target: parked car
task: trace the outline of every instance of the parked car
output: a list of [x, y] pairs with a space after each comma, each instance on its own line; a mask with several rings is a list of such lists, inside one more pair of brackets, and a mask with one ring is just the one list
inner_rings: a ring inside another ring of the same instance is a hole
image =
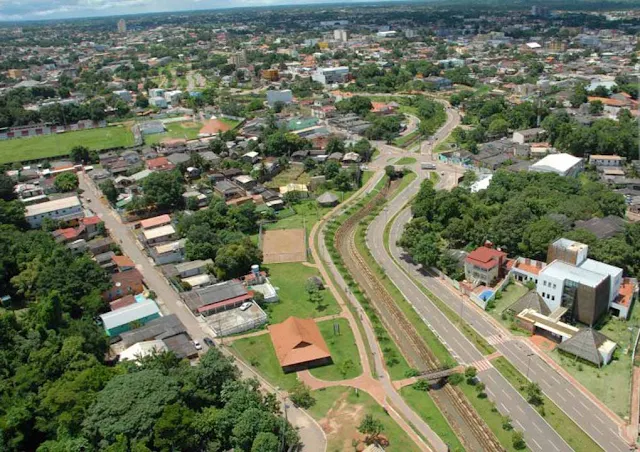
[[202, 350], [202, 345], [198, 342], [200, 341], [194, 340], [193, 343], [196, 350]]
[[252, 302], [245, 302], [240, 306], [240, 310], [243, 311], [245, 311], [249, 309], [252, 305]]
[[214, 347], [215, 345], [214, 341], [210, 338], [209, 337], [205, 337], [203, 340], [205, 344], [209, 347]]

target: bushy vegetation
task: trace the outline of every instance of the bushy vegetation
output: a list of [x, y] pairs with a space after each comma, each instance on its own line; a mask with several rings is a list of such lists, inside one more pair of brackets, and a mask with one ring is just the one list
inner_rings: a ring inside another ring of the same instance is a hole
[[[596, 240], [592, 234], [584, 230], [569, 230], [568, 226], [575, 221], [610, 215], [623, 216], [626, 205], [622, 196], [611, 191], [606, 186], [594, 181], [562, 177], [552, 174], [497, 171], [488, 189], [473, 194], [461, 186], [449, 191], [436, 191], [431, 181], [424, 182], [412, 206], [414, 218], [406, 227], [400, 242], [413, 256], [416, 261], [429, 266], [437, 266], [449, 274], [456, 274], [456, 262], [445, 250], [465, 248], [469, 250], [490, 241], [512, 255], [522, 255], [537, 259], [544, 259], [549, 242], [561, 237], [571, 238], [589, 244], [592, 258], [622, 267], [631, 274], [638, 274], [637, 258], [640, 254], [640, 225], [628, 225], [625, 234], [604, 240]], [[565, 216], [567, 221], [558, 221]]]
[[42, 452], [107, 450], [172, 451], [177, 443], [183, 451], [215, 450], [278, 451], [283, 436], [288, 447], [298, 442], [297, 433], [278, 416], [278, 404], [273, 395], [262, 395], [255, 380], [242, 381], [232, 361], [213, 348], [202, 357], [198, 366], [192, 366], [169, 352], [144, 358], [140, 365], [129, 363], [106, 365], [104, 359], [108, 346], [107, 337], [94, 318], [109, 307], [99, 294], [108, 287], [107, 274], [87, 255], [76, 256], [43, 231], [26, 231], [14, 225], [4, 224], [0, 228], [0, 293], [12, 296], [12, 304], [0, 310], [0, 451], [38, 450]]

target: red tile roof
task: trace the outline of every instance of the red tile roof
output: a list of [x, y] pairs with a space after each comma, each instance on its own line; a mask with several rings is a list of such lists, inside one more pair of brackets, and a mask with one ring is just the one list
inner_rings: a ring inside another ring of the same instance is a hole
[[167, 214], [162, 215], [150, 218], [140, 221], [140, 227], [143, 229], [148, 229], [168, 224], [171, 222], [171, 217]]
[[115, 263], [118, 268], [131, 267], [135, 267], [135, 263], [128, 257], [123, 255], [124, 256], [117, 256], [117, 255], [112, 257], [112, 261]]
[[96, 225], [102, 223], [102, 221], [99, 217], [94, 215], [95, 216], [86, 217], [81, 219], [81, 222], [85, 225]]
[[172, 166], [173, 166], [171, 162], [170, 163], [166, 157], [156, 157], [158, 158], [151, 159], [147, 161], [147, 168], [151, 170], [157, 169], [168, 168]]
[[297, 365], [331, 357], [328, 347], [325, 342], [316, 323], [311, 319], [302, 319], [294, 317], [290, 317], [283, 322], [268, 327], [269, 331], [279, 362], [282, 367]]
[[467, 262], [477, 267], [485, 269], [491, 269], [500, 264], [507, 258], [507, 253], [483, 246], [471, 252], [466, 258], [466, 262]]
[[132, 295], [127, 295], [119, 299], [113, 301], [109, 303], [111, 311], [114, 311], [133, 304], [135, 303], [135, 297]]
[[198, 313], [206, 312], [210, 310], [215, 310], [243, 302], [249, 300], [253, 298], [254, 292], [249, 290], [246, 294], [225, 300], [221, 302], [213, 303], [199, 307], [197, 310]]

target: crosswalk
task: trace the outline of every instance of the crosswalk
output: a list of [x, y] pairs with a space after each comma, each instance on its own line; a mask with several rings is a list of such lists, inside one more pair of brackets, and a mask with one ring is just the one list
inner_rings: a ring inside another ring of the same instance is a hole
[[492, 364], [489, 360], [483, 359], [471, 363], [470, 365], [469, 363], [469, 367], [475, 367], [479, 373], [480, 372], [485, 371], [490, 369], [494, 367], [493, 366]]
[[491, 345], [496, 345], [504, 343], [511, 340], [511, 338], [505, 335], [500, 334], [497, 334], [486, 337], [487, 342]]

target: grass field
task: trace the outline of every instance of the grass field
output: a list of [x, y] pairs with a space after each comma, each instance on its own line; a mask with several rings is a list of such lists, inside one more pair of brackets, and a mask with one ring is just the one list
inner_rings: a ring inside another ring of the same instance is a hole
[[311, 179], [310, 175], [304, 171], [304, 167], [296, 165], [291, 165], [291, 166], [278, 174], [270, 181], [265, 183], [265, 187], [277, 189], [282, 186], [284, 186], [290, 183], [303, 184], [309, 184]]
[[315, 200], [310, 199], [308, 200], [304, 200], [290, 207], [295, 213], [291, 215], [289, 210], [282, 210], [282, 218], [273, 223], [267, 223], [262, 227], [267, 230], [272, 229], [296, 229], [306, 227], [308, 233], [315, 223], [325, 215], [332, 208], [320, 207]]
[[165, 139], [171, 138], [190, 139], [194, 139], [198, 137], [199, 132], [202, 128], [202, 124], [198, 122], [176, 122], [165, 124], [166, 132], [164, 133], [149, 135], [145, 137], [145, 143], [149, 145], [158, 143]]
[[416, 163], [416, 158], [410, 157], [402, 157], [396, 162], [394, 163], [397, 165], [410, 165]]
[[320, 423], [327, 436], [327, 452], [340, 452], [352, 450], [356, 450], [353, 445], [355, 440], [360, 442], [359, 450], [363, 450], [362, 443], [365, 437], [356, 430], [365, 415], [370, 414], [383, 424], [382, 435], [390, 442], [384, 449], [388, 452], [412, 452], [420, 450], [397, 423], [382, 409], [371, 396], [361, 390], [356, 393], [354, 389], [341, 387], [334, 387], [314, 391], [312, 393], [316, 401], [315, 405], [308, 410], [312, 417]]
[[263, 377], [273, 385], [289, 391], [297, 383], [297, 376], [295, 373], [285, 374], [282, 369], [276, 356], [275, 351], [269, 333], [264, 335], [239, 339], [232, 343], [231, 348], [237, 352], [242, 358], [247, 363]]
[[502, 294], [500, 298], [495, 300], [494, 308], [488, 311], [495, 319], [501, 320], [501, 313], [528, 292], [528, 288], [518, 283], [512, 282], [506, 288], [502, 290]]
[[63, 133], [37, 137], [8, 140], [0, 142], [0, 164], [57, 157], [68, 155], [73, 147], [81, 145], [93, 150], [133, 146], [134, 140], [132, 132], [126, 126], [116, 126], [112, 127], [101, 128]]
[[416, 389], [412, 386], [406, 386], [399, 391], [401, 395], [407, 403], [431, 428], [449, 447], [450, 452], [461, 452], [466, 451], [446, 419], [435, 404], [428, 392], [423, 391]]
[[[600, 447], [576, 424], [547, 397], [543, 394], [544, 418], [551, 426], [574, 450], [584, 452], [590, 452], [603, 451]], [[528, 380], [510, 363], [504, 357], [500, 357], [492, 361], [494, 365], [507, 380], [526, 398], [526, 387]], [[621, 389], [616, 386], [616, 390]]]
[[[319, 379], [331, 381], [336, 381], [354, 378], [362, 374], [362, 367], [360, 361], [358, 352], [353, 333], [346, 319], [341, 318], [334, 320], [326, 320], [317, 324], [329, 348], [333, 362], [331, 365], [315, 368], [310, 370], [311, 374]], [[334, 334], [334, 326], [336, 323], [339, 328], [339, 335]]]
[[336, 314], [341, 312], [337, 302], [329, 290], [322, 290], [323, 300], [319, 305], [309, 301], [305, 288], [305, 284], [308, 278], [321, 275], [317, 269], [305, 266], [300, 263], [285, 263], [281, 264], [272, 264], [268, 266], [270, 282], [278, 289], [279, 302], [264, 304], [264, 308], [268, 315], [269, 323], [279, 323], [291, 316], [306, 318], [313, 318]]

